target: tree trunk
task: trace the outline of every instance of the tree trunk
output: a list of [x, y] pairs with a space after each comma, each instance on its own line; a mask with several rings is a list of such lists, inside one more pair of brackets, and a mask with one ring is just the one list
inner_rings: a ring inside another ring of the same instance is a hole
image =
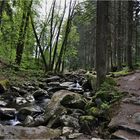
[[127, 55], [127, 59], [128, 67], [129, 69], [133, 69], [132, 62], [132, 44], [133, 38], [132, 40], [133, 28], [133, 1], [128, 1], [128, 44]]
[[25, 1], [24, 5], [25, 7], [23, 13], [22, 20], [20, 28], [19, 37], [17, 44], [16, 51], [16, 57], [15, 61], [17, 65], [20, 65], [21, 64], [22, 56], [24, 48], [25, 40], [26, 33], [29, 22], [29, 18], [31, 10], [32, 2], [34, 0], [31, 0], [29, 5], [28, 8]]
[[98, 87], [102, 84], [105, 79], [106, 75], [106, 57], [107, 41], [107, 35], [108, 19], [108, 2], [110, 1], [97, 1], [97, 20], [96, 25], [97, 29], [96, 34], [96, 62], [97, 78], [97, 87]]

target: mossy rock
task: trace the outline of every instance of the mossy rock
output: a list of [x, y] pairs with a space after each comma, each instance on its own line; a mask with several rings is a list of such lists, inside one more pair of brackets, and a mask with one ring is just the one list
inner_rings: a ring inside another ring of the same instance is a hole
[[84, 115], [86, 116], [80, 116], [80, 122], [84, 122], [89, 123], [97, 121], [95, 120], [97, 119], [93, 116], [89, 115]]
[[9, 80], [0, 80], [0, 93], [3, 93], [8, 89], [10, 85]]
[[88, 110], [88, 114], [93, 116], [97, 117], [101, 115], [101, 110], [100, 109], [96, 107], [93, 107]]
[[90, 108], [95, 106], [95, 103], [91, 101], [89, 103], [88, 101], [86, 105], [85, 106], [85, 110], [91, 109]]
[[66, 95], [63, 99], [62, 101], [61, 99], [61, 103], [60, 101], [61, 105], [62, 105], [69, 108], [80, 109], [84, 109], [87, 102], [87, 100], [80, 95], [78, 94], [72, 94], [74, 95], [70, 94], [68, 95]]
[[85, 75], [86, 78], [91, 85], [92, 89], [95, 90], [96, 89], [97, 77], [98, 76], [91, 74], [93, 73], [87, 72]]
[[106, 110], [109, 110], [110, 106], [106, 103], [102, 103], [100, 107], [100, 109], [108, 111]]

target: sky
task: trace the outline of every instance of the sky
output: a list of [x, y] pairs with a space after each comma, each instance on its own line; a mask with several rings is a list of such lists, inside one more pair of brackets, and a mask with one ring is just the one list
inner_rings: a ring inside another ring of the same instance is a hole
[[[40, 6], [39, 11], [42, 19], [43, 18], [44, 18], [46, 14], [46, 10], [47, 11], [49, 11], [50, 8], [53, 1], [54, 0], [41, 0], [41, 8]], [[63, 9], [65, 1], [65, 0], [56, 0], [56, 5], [59, 6], [60, 5], [60, 1], [61, 1], [61, 8]], [[68, 7], [70, 0], [66, 0], [67, 3], [66, 2], [67, 6]], [[86, 0], [84, 0], [76, 0], [76, 2], [82, 2]], [[66, 11], [66, 16], [68, 12], [68, 8]], [[47, 12], [48, 13], [50, 12]]]

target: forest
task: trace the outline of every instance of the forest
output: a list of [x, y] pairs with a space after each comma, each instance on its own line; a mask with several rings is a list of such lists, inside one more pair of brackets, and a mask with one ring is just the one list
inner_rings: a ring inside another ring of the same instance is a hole
[[59, 0], [0, 0], [0, 139], [30, 139], [67, 140], [67, 139], [86, 140], [121, 139], [128, 140], [140, 138], [140, 36], [140, 0]]

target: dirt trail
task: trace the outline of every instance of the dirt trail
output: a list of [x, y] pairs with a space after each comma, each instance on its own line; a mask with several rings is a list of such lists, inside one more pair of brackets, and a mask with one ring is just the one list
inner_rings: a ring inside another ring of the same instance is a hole
[[140, 140], [140, 71], [136, 71], [135, 73], [130, 75], [119, 78], [118, 81], [119, 89], [124, 92], [128, 92], [127, 95], [122, 101], [118, 110], [117, 111], [117, 115], [114, 116], [111, 121], [109, 125], [109, 127], [114, 128], [116, 130], [113, 135], [113, 138], [121, 138], [127, 140], [132, 139], [130, 140], [135, 139]]

